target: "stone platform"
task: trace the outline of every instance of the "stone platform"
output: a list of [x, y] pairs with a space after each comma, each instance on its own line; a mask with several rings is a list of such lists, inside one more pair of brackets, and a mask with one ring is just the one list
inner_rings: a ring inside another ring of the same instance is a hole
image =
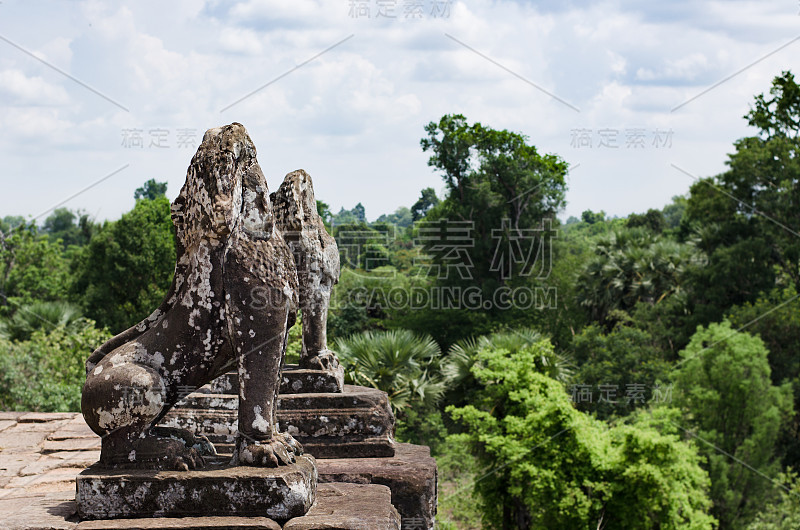
[[398, 443], [396, 453], [393, 457], [381, 458], [346, 458], [317, 460], [320, 488], [325, 483], [381, 484], [391, 489], [391, 502], [401, 515], [404, 529], [433, 529], [437, 508], [438, 475], [436, 461], [430, 455], [430, 449], [426, 446]]
[[313, 457], [301, 455], [294, 464], [272, 468], [228, 465], [227, 461], [209, 462], [204, 468], [190, 471], [114, 470], [103, 469], [97, 463], [78, 474], [76, 498], [79, 516], [82, 520], [145, 517], [202, 516], [206, 514], [267, 517], [281, 522], [306, 514], [314, 501], [317, 482], [317, 473]]
[[[395, 445], [393, 438], [394, 416], [385, 393], [372, 388], [344, 385], [342, 393], [320, 393], [280, 394], [278, 401], [278, 417], [279, 429], [290, 434], [302, 444], [305, 451], [317, 458], [370, 457], [388, 457], [394, 455]], [[160, 425], [183, 428], [207, 436], [221, 454], [231, 453], [237, 427], [238, 396], [234, 394], [221, 394], [209, 393], [211, 388], [226, 386], [216, 382], [187, 396], [166, 415]]]
[[[75, 476], [99, 460], [100, 438], [90, 431], [79, 413], [50, 413], [0, 412], [0, 528], [12, 530], [77, 530], [139, 528], [156, 529], [199, 528], [207, 530], [247, 528], [272, 529], [282, 527], [266, 518], [223, 517], [219, 518], [168, 518], [78, 522], [75, 498]], [[431, 529], [436, 505], [436, 468], [427, 448], [408, 444], [396, 444], [397, 451], [394, 457], [317, 460], [319, 479], [316, 504], [309, 513], [324, 505], [323, 493], [333, 480], [350, 481], [361, 484], [383, 484], [391, 489], [392, 502], [399, 511], [406, 529]], [[359, 530], [381, 528], [364, 523]], [[365, 509], [361, 503], [353, 503], [354, 510]], [[319, 528], [342, 528], [335, 526], [323, 526]]]

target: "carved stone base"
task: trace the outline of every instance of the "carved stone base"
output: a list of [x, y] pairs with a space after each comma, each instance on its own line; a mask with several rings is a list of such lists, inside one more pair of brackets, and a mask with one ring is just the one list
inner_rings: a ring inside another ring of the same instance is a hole
[[79, 518], [84, 519], [105, 519], [151, 517], [236, 516], [265, 517], [281, 522], [304, 515], [314, 502], [317, 484], [317, 472], [313, 456], [299, 455], [295, 464], [273, 468], [262, 468], [246, 466], [231, 466], [226, 463], [211, 463], [203, 469], [187, 471], [110, 470], [94, 465], [77, 475], [76, 498]]
[[[148, 519], [128, 519], [83, 521], [76, 526], [69, 526], [75, 530], [182, 530], [187, 529], [210, 530], [283, 530], [312, 530], [326, 529], [349, 530], [401, 530], [401, 517], [392, 505], [388, 488], [380, 485], [360, 484], [332, 484], [319, 484], [316, 497], [316, 501], [306, 515], [291, 519], [282, 526], [270, 519], [261, 517], [214, 516], [196, 517], [164, 517]], [[422, 528], [417, 525], [409, 528]]]
[[[290, 434], [303, 445], [305, 452], [319, 458], [340, 458], [389, 457], [394, 455], [395, 447], [393, 439], [394, 417], [385, 393], [376, 389], [345, 385], [342, 393], [280, 394], [278, 401], [278, 414], [279, 430]], [[208, 394], [192, 393], [168, 413], [160, 425], [184, 428], [194, 433], [206, 435], [214, 444], [219, 453], [229, 452], [237, 427], [238, 396], [230, 394]]]
[[[297, 365], [285, 365], [282, 371], [280, 392], [284, 394], [317, 393], [342, 393], [344, 384], [344, 368], [340, 365], [331, 370], [322, 370], [302, 369]], [[224, 374], [197, 391], [201, 393], [222, 394], [231, 394], [238, 395], [238, 373], [233, 371]]]
[[320, 393], [342, 393], [344, 384], [344, 368], [340, 365], [331, 370], [322, 370], [302, 369], [294, 365], [286, 365], [282, 372], [281, 392], [287, 394]]

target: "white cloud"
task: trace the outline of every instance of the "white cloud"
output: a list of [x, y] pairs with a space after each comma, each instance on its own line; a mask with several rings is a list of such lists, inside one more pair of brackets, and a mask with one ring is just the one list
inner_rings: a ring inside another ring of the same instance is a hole
[[65, 90], [60, 86], [49, 83], [41, 77], [28, 77], [21, 71], [16, 69], [0, 70], [0, 89], [6, 96], [10, 96], [16, 105], [46, 106], [63, 105], [69, 102], [69, 98]]
[[[800, 71], [800, 61], [794, 47], [781, 51], [673, 113], [671, 109], [795, 37], [796, 9], [776, 0], [678, 2], [649, 4], [624, 0], [577, 3], [482, 0], [453, 2], [449, 18], [405, 20], [400, 2], [396, 20], [349, 17], [347, 2], [314, 0], [233, 2], [192, 0], [108, 3], [92, 0], [81, 3], [81, 10], [59, 5], [45, 21], [30, 4], [10, 10], [8, 37], [131, 111], [126, 111], [0, 42], [0, 153], [18, 191], [0, 196], [0, 215], [30, 213], [38, 209], [37, 193], [44, 184], [50, 200], [73, 193], [76, 184], [130, 162], [129, 170], [68, 204], [95, 212], [97, 202], [108, 196], [102, 215], [113, 219], [131, 206], [133, 189], [149, 178], [169, 180], [171, 196], [179, 190], [193, 150], [174, 146], [178, 129], [196, 129], [198, 138], [207, 128], [234, 121], [244, 122], [256, 142], [264, 170], [273, 188], [288, 171], [304, 166], [314, 175], [318, 196], [336, 209], [362, 201], [370, 218], [414, 202], [423, 187], [441, 188], [441, 180], [426, 164], [428, 155], [418, 148], [424, 125], [446, 113], [464, 113], [469, 120], [526, 133], [542, 152], [554, 152], [580, 167], [570, 176], [567, 213], [577, 215], [586, 207], [620, 215], [667, 203], [672, 195], [685, 192], [690, 184], [669, 166], [673, 162], [701, 175], [720, 171], [732, 141], [748, 133], [742, 116], [754, 94], [767, 91], [772, 77], [785, 69]], [[580, 150], [569, 145], [572, 129], [635, 128], [674, 130], [674, 146], [668, 151]], [[575, 111], [444, 35], [452, 36], [547, 91], [581, 109]], [[148, 147], [150, 129], [168, 129], [172, 147], [162, 150]], [[121, 146], [123, 129], [141, 129], [146, 145], [135, 150]], [[269, 86], [223, 112], [223, 108], [273, 80]], [[304, 65], [298, 66], [351, 34], [350, 39]], [[52, 168], [75, 178], [56, 178]]]

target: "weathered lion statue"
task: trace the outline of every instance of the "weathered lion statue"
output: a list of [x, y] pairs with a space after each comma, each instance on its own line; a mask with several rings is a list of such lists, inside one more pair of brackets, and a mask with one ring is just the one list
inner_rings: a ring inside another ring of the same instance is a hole
[[[295, 315], [298, 307], [298, 276], [292, 254], [275, 222], [266, 180], [256, 159], [256, 150], [243, 125], [237, 123], [208, 130], [187, 172], [186, 181], [171, 210], [177, 237], [177, 261], [173, 283], [163, 303], [148, 318], [102, 345], [88, 359], [81, 411], [92, 430], [103, 438], [100, 462], [104, 466], [187, 470], [205, 465], [203, 455], [213, 454], [213, 447], [205, 438], [181, 429], [155, 427], [168, 411], [187, 391], [200, 387], [236, 365], [239, 376], [238, 432], [233, 463], [258, 466], [277, 466], [291, 463], [303, 449], [290, 435], [277, 431], [276, 403], [290, 315]], [[268, 289], [271, 303], [267, 306], [252, 303], [252, 289]]]
[[311, 177], [302, 169], [288, 173], [277, 191], [270, 195], [276, 218], [276, 223], [293, 253], [297, 269], [299, 285], [299, 301], [302, 318], [302, 348], [299, 362], [300, 368], [319, 370], [335, 369], [339, 364], [336, 355], [328, 349], [326, 329], [328, 312], [333, 285], [337, 284], [340, 273], [340, 258], [335, 239], [329, 235], [318, 212]]

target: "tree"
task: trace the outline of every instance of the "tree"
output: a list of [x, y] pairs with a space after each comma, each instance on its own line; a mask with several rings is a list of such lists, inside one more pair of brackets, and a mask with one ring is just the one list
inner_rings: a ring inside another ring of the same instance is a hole
[[405, 228], [411, 225], [413, 221], [412, 213], [408, 207], [402, 206], [397, 208], [393, 214], [382, 214], [376, 221], [376, 223], [386, 223], [395, 225], [399, 227]]
[[626, 226], [629, 228], [644, 227], [657, 234], [660, 234], [666, 228], [666, 222], [663, 214], [660, 210], [650, 209], [644, 214], [632, 214], [628, 216]]
[[336, 339], [336, 350], [345, 369], [347, 383], [367, 386], [385, 391], [389, 396], [393, 409], [400, 414], [407, 408], [415, 404], [429, 406], [437, 404], [446, 389], [447, 381], [441, 376], [441, 351], [437, 343], [429, 336], [415, 334], [407, 330], [393, 330], [380, 332], [369, 331], [343, 339]]
[[29, 340], [13, 342], [0, 338], [0, 410], [12, 410], [54, 412], [80, 411], [81, 391], [86, 377], [85, 362], [90, 353], [111, 337], [107, 331], [97, 329], [92, 321], [80, 319], [65, 326], [60, 324], [54, 328], [35, 330]]
[[68, 263], [59, 245], [51, 243], [48, 237], [39, 233], [34, 223], [19, 225], [9, 233], [0, 238], [0, 315], [9, 316], [21, 305], [39, 301], [52, 301], [65, 299], [67, 295], [67, 287], [69, 274]]
[[588, 224], [593, 224], [604, 221], [606, 217], [605, 211], [601, 211], [596, 213], [588, 209], [583, 211], [581, 215], [581, 220]]
[[366, 223], [365, 208], [359, 201], [353, 209], [352, 212], [355, 218], [355, 222], [360, 223]]
[[[615, 325], [613, 329], [607, 332], [596, 324], [589, 325], [574, 337], [572, 345], [573, 356], [579, 368], [573, 379], [576, 386], [572, 387], [577, 409], [596, 414], [601, 419], [627, 415], [636, 410], [647, 406], [651, 392], [658, 382], [667, 382], [670, 365], [658, 343], [646, 330], [640, 329], [630, 317], [626, 317]], [[579, 386], [589, 386], [594, 399], [576, 399]]]
[[630, 311], [640, 302], [654, 305], [671, 296], [683, 296], [686, 275], [694, 268], [703, 262], [703, 256], [692, 243], [681, 243], [659, 236], [643, 227], [615, 231], [596, 241], [595, 255], [585, 266], [578, 281], [578, 300], [589, 312], [593, 321], [610, 324], [607, 319], [615, 310]]
[[782, 289], [778, 288], [759, 297], [757, 301], [732, 308], [726, 316], [737, 329], [747, 326], [749, 332], [760, 337], [764, 342], [769, 352], [768, 357], [773, 385], [788, 383], [793, 387], [795, 415], [782, 431], [778, 444], [778, 453], [782, 458], [783, 466], [800, 470], [800, 358], [797, 354], [800, 349], [800, 302], [792, 285]]
[[679, 229], [685, 210], [686, 210], [687, 198], [681, 195], [672, 197], [672, 202], [668, 204], [662, 209], [662, 213], [666, 227], [666, 228], [674, 230]]
[[88, 214], [79, 211], [73, 212], [66, 208], [57, 208], [51, 215], [47, 217], [42, 227], [42, 231], [47, 234], [53, 242], [59, 239], [61, 240], [65, 248], [71, 245], [75, 245], [82, 246], [88, 243], [92, 235], [97, 231], [97, 225], [89, 218]]
[[[446, 376], [451, 382], [452, 389], [448, 396], [447, 403], [461, 405], [469, 403], [479, 386], [473, 372], [483, 350], [504, 350], [515, 356], [520, 350], [534, 346], [543, 340], [542, 334], [531, 328], [518, 328], [493, 333], [459, 341], [451, 346], [448, 352], [448, 360], [443, 369]], [[534, 360], [534, 368], [540, 373], [565, 384], [571, 380], [575, 370], [575, 366], [571, 358], [552, 349], [543, 349]]]
[[7, 234], [14, 228], [23, 224], [26, 222], [24, 217], [20, 216], [4, 216], [0, 222], [0, 232]]
[[776, 492], [778, 497], [777, 501], [765, 507], [763, 511], [757, 515], [754, 521], [748, 526], [746, 530], [790, 530], [800, 528], [800, 503], [798, 499], [800, 495], [800, 480], [796, 472], [787, 472], [779, 476]]
[[[519, 276], [531, 263], [505, 262], [499, 267], [496, 249], [513, 247], [522, 241], [531, 242], [530, 230], [540, 229], [535, 240], [546, 247], [552, 236], [551, 225], [557, 224], [556, 213], [564, 204], [567, 164], [556, 155], [540, 154], [526, 136], [506, 130], [495, 130], [477, 123], [470, 125], [463, 115], [445, 115], [437, 122], [431, 122], [424, 128], [428, 135], [420, 141], [423, 150], [432, 152], [427, 164], [440, 170], [447, 189], [447, 197], [427, 213], [426, 221], [464, 222], [470, 229], [469, 255], [472, 263], [472, 278], [466, 281], [490, 290]], [[428, 240], [425, 249], [440, 263], [446, 261], [451, 255], [435, 251], [445, 243], [438, 240]], [[462, 279], [449, 278], [458, 282]]]
[[335, 226], [347, 224], [366, 224], [365, 207], [359, 202], [352, 210], [346, 210], [343, 206], [338, 213], [333, 216], [332, 223]]
[[684, 425], [702, 442], [701, 451], [706, 457], [712, 484], [713, 513], [720, 520], [721, 528], [742, 529], [762, 507], [771, 490], [771, 483], [766, 477], [775, 477], [780, 467], [775, 452], [781, 425], [792, 415], [792, 398], [790, 385], [776, 386], [772, 384], [767, 351], [761, 339], [733, 330], [729, 321], [699, 329], [681, 355], [682, 361], [674, 371], [675, 403], [684, 413]]
[[75, 297], [81, 301], [87, 315], [113, 332], [119, 332], [143, 319], [158, 306], [167, 292], [174, 272], [176, 256], [173, 225], [170, 216], [170, 202], [163, 196], [153, 200], [145, 199], [138, 200], [133, 210], [124, 214], [120, 220], [106, 224], [80, 252], [73, 263], [75, 279], [72, 288]]
[[728, 202], [729, 216], [718, 221], [728, 231], [739, 229], [741, 239], [755, 239], [770, 252], [769, 261], [776, 264], [794, 283], [796, 289], [800, 290], [800, 241], [796, 232], [800, 224], [800, 88], [789, 71], [773, 79], [769, 97], [762, 94], [755, 97], [755, 105], [745, 117], [750, 125], [758, 129], [757, 135], [740, 139], [734, 144], [736, 152], [730, 155], [728, 162], [729, 169], [708, 183], [713, 189], [706, 192], [721, 195], [719, 200]]
[[72, 303], [60, 301], [58, 302], [37, 302], [19, 307], [12, 317], [4, 321], [0, 321], [0, 335], [10, 340], [21, 341], [29, 340], [35, 331], [42, 329], [49, 331], [60, 326], [69, 331], [74, 329], [74, 324], [83, 321], [80, 308]]
[[661, 433], [652, 425], [659, 423], [646, 416], [632, 424], [610, 428], [604, 423], [574, 409], [563, 385], [535, 370], [536, 359], [553, 349], [546, 339], [542, 339], [512, 354], [506, 350], [482, 349], [472, 371], [481, 387], [475, 394], [471, 404], [460, 408], [448, 407], [448, 411], [465, 426], [466, 431], [453, 437], [469, 447], [488, 471], [475, 484], [487, 526], [493, 528], [577, 528], [712, 529], [715, 521], [705, 513], [710, 504], [707, 496], [708, 476], [699, 465], [700, 459], [694, 446], [680, 440], [674, 432]]
[[420, 198], [414, 203], [410, 209], [413, 221], [417, 221], [425, 216], [430, 209], [436, 206], [440, 202], [433, 188], [429, 187], [422, 190], [420, 194]]
[[328, 204], [320, 200], [316, 200], [317, 213], [321, 218], [326, 228], [330, 231], [331, 223], [333, 215]]
[[144, 199], [153, 200], [166, 195], [168, 184], [167, 182], [158, 182], [154, 179], [150, 179], [141, 187], [136, 189], [134, 196], [135, 200]]

